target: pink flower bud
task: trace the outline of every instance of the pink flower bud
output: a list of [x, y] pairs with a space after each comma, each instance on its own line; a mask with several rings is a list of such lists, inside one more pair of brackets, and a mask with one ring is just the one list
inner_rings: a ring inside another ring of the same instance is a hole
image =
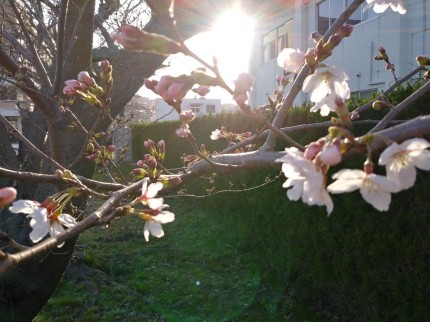
[[78, 75], [78, 81], [85, 84], [89, 86], [94, 86], [96, 84], [95, 80], [91, 77], [87, 71], [81, 71]]
[[60, 169], [56, 169], [54, 173], [55, 173], [55, 176], [59, 177], [57, 178], [62, 178], [64, 174], [64, 172]]
[[157, 86], [158, 82], [157, 80], [151, 80], [147, 78], [145, 78], [144, 81], [145, 88], [146, 87], [151, 90], [155, 92], [155, 87]]
[[342, 37], [349, 37], [351, 35], [354, 28], [354, 26], [350, 24], [346, 24], [339, 28], [339, 29], [337, 33]]
[[180, 120], [183, 124], [187, 124], [191, 122], [195, 117], [195, 113], [191, 110], [181, 111], [179, 118]]
[[338, 164], [342, 159], [342, 155], [341, 154], [338, 146], [333, 144], [329, 145], [324, 147], [324, 148], [319, 155], [320, 160], [325, 164], [331, 166]]
[[322, 147], [324, 143], [324, 140], [320, 140], [316, 142], [312, 142], [311, 144], [307, 145], [305, 150], [304, 152], [304, 156], [307, 160], [311, 160], [320, 152]]
[[235, 85], [235, 91], [242, 93], [246, 92], [250, 90], [253, 84], [254, 80], [252, 76], [250, 74], [246, 73], [243, 73], [238, 76], [237, 80], [234, 81]]
[[136, 164], [137, 166], [141, 167], [145, 164], [144, 160], [138, 160]]
[[16, 189], [12, 187], [7, 187], [3, 188], [0, 188], [0, 208], [2, 208], [7, 205], [14, 201], [16, 197], [17, 193]]
[[189, 137], [187, 136], [191, 133], [190, 132], [188, 127], [184, 127], [182, 126], [176, 130], [176, 135], [179, 137], [184, 138]]
[[241, 93], [233, 95], [233, 98], [239, 106], [245, 105], [245, 104], [248, 99], [248, 97], [246, 93]]
[[191, 89], [200, 96], [204, 96], [208, 94], [210, 90], [208, 86], [200, 86], [194, 89]]
[[114, 152], [116, 148], [115, 149], [115, 145], [108, 145], [106, 149], [108, 150], [106, 151], [113, 152]]

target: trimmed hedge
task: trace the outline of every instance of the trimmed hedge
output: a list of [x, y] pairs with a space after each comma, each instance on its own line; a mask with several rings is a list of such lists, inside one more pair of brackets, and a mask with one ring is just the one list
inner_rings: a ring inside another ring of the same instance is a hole
[[[289, 202], [281, 186], [284, 178], [257, 190], [243, 192], [239, 195], [220, 194], [207, 198], [194, 200], [193, 206], [210, 213], [229, 230], [240, 231], [237, 235], [249, 237], [237, 241], [237, 249], [258, 259], [262, 272], [260, 290], [253, 303], [237, 321], [253, 321], [256, 312], [264, 311], [269, 321], [430, 321], [430, 202], [430, 173], [420, 171], [414, 188], [393, 195], [389, 212], [379, 212], [364, 201], [358, 192], [332, 196], [335, 206], [333, 213], [328, 218], [324, 207], [311, 207], [299, 202]], [[175, 129], [179, 126], [179, 122], [166, 122], [151, 126], [133, 127], [133, 149], [136, 160], [144, 156], [143, 141], [149, 138], [154, 140], [165, 139], [167, 148], [166, 167], [182, 166], [177, 157], [187, 148], [187, 142], [176, 138]], [[190, 126], [197, 137], [206, 137], [208, 149], [222, 149], [219, 141], [211, 142], [209, 138], [211, 131], [223, 125], [239, 132], [255, 129], [259, 127], [242, 115], [222, 114], [217, 117], [209, 116], [193, 121]], [[215, 177], [215, 187], [219, 190], [228, 187], [231, 182], [234, 188], [261, 184], [268, 175], [277, 175], [272, 171], [251, 174], [247, 172]], [[319, 115], [307, 113], [307, 107], [294, 109], [289, 119], [289, 125], [317, 120]], [[429, 95], [425, 96], [401, 116], [404, 117], [427, 113]], [[206, 191], [214, 186], [204, 180], [195, 182], [185, 187], [191, 191]], [[295, 134], [303, 143], [314, 137], [318, 138], [325, 133], [309, 131]], [[400, 101], [414, 89], [411, 84], [393, 93], [393, 97]], [[370, 110], [361, 119], [369, 115], [381, 117], [386, 113]]]

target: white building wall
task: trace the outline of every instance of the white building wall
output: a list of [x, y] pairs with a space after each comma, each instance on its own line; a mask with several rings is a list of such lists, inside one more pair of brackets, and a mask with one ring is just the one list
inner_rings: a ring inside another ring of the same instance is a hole
[[[366, 91], [383, 90], [389, 87], [394, 81], [393, 76], [385, 68], [385, 62], [372, 59], [378, 54], [378, 48], [381, 44], [386, 50], [392, 62], [396, 68], [396, 77], [401, 78], [417, 67], [415, 57], [420, 54], [430, 55], [430, 0], [409, 0], [404, 2], [408, 12], [403, 16], [388, 9], [383, 13], [355, 25], [352, 35], [341, 43], [335, 50], [332, 56], [323, 63], [342, 66], [350, 77], [349, 84], [352, 92], [360, 93], [364, 95]], [[311, 0], [307, 5], [303, 5], [303, 0], [294, 0], [295, 9], [287, 3], [283, 8], [276, 7], [277, 18], [263, 24], [264, 27], [258, 27], [254, 44], [253, 58], [251, 64], [251, 71], [256, 77], [253, 93], [251, 95], [251, 104], [255, 106], [267, 103], [267, 95], [272, 93], [276, 86], [275, 77], [283, 71], [277, 65], [276, 59], [266, 63], [262, 63], [262, 37], [268, 32], [289, 19], [294, 18], [294, 42], [292, 47], [304, 51], [316, 45], [309, 38], [310, 33], [317, 30], [317, 5], [322, 0]], [[296, 103], [303, 102], [307, 96], [301, 93]]]
[[[184, 98], [182, 102], [181, 107], [182, 111], [189, 110], [199, 110], [195, 113], [197, 117], [202, 116], [208, 114], [217, 114], [222, 112], [222, 107], [220, 99], [207, 99], [203, 97], [201, 98]], [[155, 117], [152, 121], [158, 120], [159, 121], [178, 120], [179, 116], [177, 112], [169, 105], [160, 98], [155, 99], [155, 105], [156, 113]]]

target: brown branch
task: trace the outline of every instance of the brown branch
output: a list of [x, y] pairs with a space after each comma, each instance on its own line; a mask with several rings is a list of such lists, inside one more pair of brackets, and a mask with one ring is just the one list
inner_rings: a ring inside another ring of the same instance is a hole
[[[288, 116], [289, 110], [292, 106], [295, 99], [302, 88], [305, 78], [311, 73], [311, 69], [308, 65], [304, 65], [297, 76], [293, 83], [292, 87], [284, 100], [282, 105], [274, 119], [273, 123], [273, 127], [279, 129], [284, 123]], [[324, 35], [323, 39], [327, 41], [331, 35], [333, 35], [347, 20], [353, 13], [365, 0], [355, 0], [337, 19]], [[275, 133], [270, 133], [266, 141], [260, 149], [269, 150], [273, 150], [276, 144], [276, 137]]]
[[430, 80], [420, 88], [400, 103], [391, 109], [385, 116], [369, 133], [374, 133], [383, 129], [387, 127], [390, 122], [401, 112], [410, 106], [422, 96], [430, 91]]
[[[27, 182], [46, 183], [57, 184], [64, 183], [64, 180], [60, 178], [55, 175], [42, 174], [30, 172], [17, 171], [4, 168], [0, 166], [0, 176], [9, 178], [15, 180], [23, 181]], [[112, 183], [108, 183], [86, 178], [81, 176], [76, 176], [84, 185], [90, 188], [97, 190], [112, 191], [116, 191], [125, 188], [125, 186], [121, 184]]]
[[112, 193], [111, 197], [107, 200], [94, 212], [75, 226], [68, 229], [65, 232], [53, 237], [51, 237], [27, 249], [14, 254], [0, 253], [0, 275], [5, 273], [12, 268], [19, 265], [28, 260], [44, 253], [49, 250], [53, 249], [67, 240], [78, 235], [84, 231], [90, 228], [104, 223], [104, 219], [109, 216], [113, 211], [117, 215], [124, 213], [130, 208], [126, 207], [117, 209], [117, 206], [123, 198], [138, 191], [141, 187], [142, 181], [139, 181], [121, 190]]
[[28, 46], [33, 57], [32, 63], [33, 63], [38, 75], [40, 78], [42, 83], [42, 87], [47, 87], [52, 88], [52, 85], [48, 77], [48, 74], [44, 67], [36, 50], [33, 44], [33, 42], [27, 29], [27, 24], [23, 20], [18, 9], [15, 4], [13, 0], [9, 0], [9, 3], [12, 9], [13, 10], [25, 37]]
[[61, 84], [63, 71], [64, 53], [65, 28], [65, 24], [68, 6], [69, 1], [67, 0], [60, 1], [59, 14], [58, 25], [57, 42], [56, 67], [54, 80], [53, 91], [53, 95], [58, 95], [61, 91]]
[[39, 149], [34, 145], [9, 122], [4, 116], [0, 114], [0, 122], [2, 123], [13, 133], [15, 137], [29, 149], [32, 151], [41, 158], [47, 161], [52, 164], [59, 169], [64, 170], [65, 168], [55, 160], [48, 156]]
[[422, 71], [426, 70], [425, 66], [420, 66], [399, 80], [394, 83], [386, 90], [382, 93], [380, 94], [374, 99], [364, 105], [361, 106], [357, 108], [352, 112], [350, 114], [354, 113], [358, 113], [359, 114], [364, 111], [372, 107], [372, 105], [374, 101], [382, 98], [383, 97], [388, 95], [395, 90], [398, 86], [402, 84], [411, 78], [416, 74]]

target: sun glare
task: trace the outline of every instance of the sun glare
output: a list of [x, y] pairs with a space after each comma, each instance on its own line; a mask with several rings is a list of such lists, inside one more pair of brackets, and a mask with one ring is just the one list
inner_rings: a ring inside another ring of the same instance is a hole
[[[212, 62], [212, 57], [216, 57], [218, 61], [218, 66], [221, 74], [225, 80], [229, 85], [233, 86], [233, 82], [239, 74], [249, 70], [249, 62], [250, 58], [253, 34], [254, 20], [238, 9], [233, 9], [220, 16], [215, 22], [211, 31], [198, 34], [186, 41], [187, 46], [205, 60], [210, 63]], [[156, 74], [159, 77], [168, 74], [174, 76], [181, 74], [188, 74], [194, 69], [201, 66], [190, 58], [182, 55], [174, 55], [169, 57], [166, 62], [170, 67], [159, 70]], [[227, 98], [221, 96], [227, 92], [224, 91], [212, 89], [208, 97], [225, 99]]]
[[248, 71], [249, 67], [249, 62], [251, 51], [254, 23], [251, 18], [238, 9], [235, 9], [224, 14], [216, 21], [212, 33], [213, 41], [216, 46], [214, 54], [218, 59], [221, 72], [224, 72], [227, 80], [233, 80], [239, 73]]

